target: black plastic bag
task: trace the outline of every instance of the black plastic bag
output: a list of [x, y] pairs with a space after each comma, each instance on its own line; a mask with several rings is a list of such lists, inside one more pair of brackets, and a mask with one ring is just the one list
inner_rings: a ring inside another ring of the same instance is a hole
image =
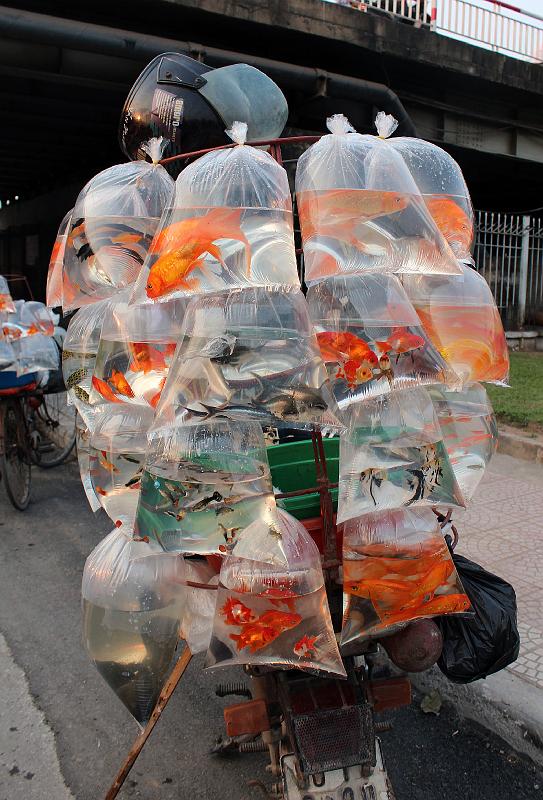
[[462, 556], [453, 554], [453, 560], [465, 590], [471, 602], [474, 615], [467, 617], [449, 616], [436, 619], [443, 636], [443, 649], [438, 665], [445, 676], [454, 683], [469, 683], [499, 671], [515, 661], [519, 652], [520, 639], [517, 624], [517, 611], [515, 591], [509, 583]]

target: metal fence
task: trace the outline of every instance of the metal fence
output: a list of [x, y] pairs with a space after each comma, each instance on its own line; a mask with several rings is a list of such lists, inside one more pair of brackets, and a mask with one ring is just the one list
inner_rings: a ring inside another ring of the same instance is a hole
[[543, 223], [540, 219], [525, 215], [484, 211], [477, 211], [477, 231], [474, 252], [475, 265], [489, 283], [504, 322], [507, 328], [521, 327], [525, 323], [543, 323]]

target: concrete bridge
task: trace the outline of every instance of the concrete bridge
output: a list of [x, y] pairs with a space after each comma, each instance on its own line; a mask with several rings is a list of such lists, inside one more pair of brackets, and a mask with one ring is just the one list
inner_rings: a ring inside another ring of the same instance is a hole
[[360, 132], [372, 132], [374, 113], [382, 107], [401, 117], [400, 132], [422, 136], [443, 146], [462, 164], [476, 208], [523, 211], [543, 206], [543, 67], [477, 47], [384, 14], [360, 11], [320, 0], [133, 0], [129, 3], [13, 1], [10, 7], [0, 7], [0, 101], [3, 109], [0, 136], [0, 272], [25, 272], [37, 296], [42, 296], [45, 272], [56, 227], [85, 181], [102, 168], [123, 160], [117, 144], [117, 122], [127, 90], [143, 66], [155, 55], [166, 50], [181, 50], [214, 66], [243, 60], [268, 72], [283, 88], [290, 106], [289, 127], [297, 131], [322, 132], [327, 114], [345, 112]]

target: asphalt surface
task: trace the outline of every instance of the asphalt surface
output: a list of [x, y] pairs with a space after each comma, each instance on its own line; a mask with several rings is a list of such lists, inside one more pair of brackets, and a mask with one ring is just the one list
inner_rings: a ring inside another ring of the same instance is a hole
[[[85, 557], [112, 527], [102, 511], [95, 517], [88, 508], [74, 463], [46, 472], [34, 470], [33, 501], [25, 513], [13, 511], [0, 488], [0, 628], [6, 642], [0, 641], [0, 800], [66, 800], [97, 800], [102, 797], [137, 732], [135, 724], [87, 659], [80, 636], [80, 580]], [[395, 727], [382, 735], [385, 758], [398, 800], [533, 800], [543, 796], [543, 775], [499, 740], [455, 717], [454, 710], [442, 710], [439, 717], [421, 712], [418, 697], [412, 707], [388, 715]], [[223, 731], [222, 710], [225, 703], [213, 694], [217, 681], [241, 678], [239, 670], [213, 674], [202, 672], [201, 660], [194, 660], [120, 794], [119, 798], [248, 800], [259, 796], [245, 785], [250, 778], [266, 778], [262, 753], [222, 759], [208, 755], [209, 748]]]

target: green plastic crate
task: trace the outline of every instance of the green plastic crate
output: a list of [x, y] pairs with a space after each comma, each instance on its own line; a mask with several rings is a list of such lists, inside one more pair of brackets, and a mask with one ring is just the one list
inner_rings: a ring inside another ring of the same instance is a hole
[[[273, 486], [283, 492], [309, 488], [317, 485], [313, 446], [312, 441], [308, 440], [280, 444], [269, 447], [267, 451], [271, 471]], [[309, 519], [320, 515], [320, 496], [318, 492], [298, 497], [284, 499], [280, 501], [282, 507], [298, 519]], [[337, 482], [339, 473], [339, 438], [323, 438], [328, 477], [331, 482]], [[332, 489], [331, 493], [335, 512], [337, 509], [337, 489]]]

